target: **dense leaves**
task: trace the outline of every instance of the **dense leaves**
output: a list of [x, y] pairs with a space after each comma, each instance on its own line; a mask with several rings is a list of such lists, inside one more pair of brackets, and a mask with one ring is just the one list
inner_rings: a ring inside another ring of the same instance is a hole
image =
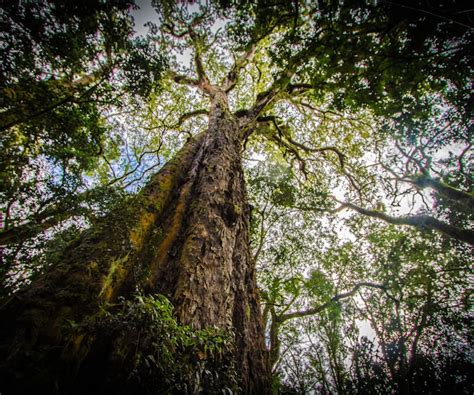
[[232, 335], [213, 328], [194, 330], [188, 326], [180, 325], [173, 316], [173, 307], [167, 299], [159, 294], [157, 297], [136, 295], [135, 299], [130, 301], [121, 300], [120, 306], [116, 307], [113, 313], [108, 312], [85, 330], [98, 330], [97, 325], [122, 346], [111, 358], [110, 363], [118, 365], [113, 377], [108, 378], [112, 387], [122, 392], [126, 387], [147, 394], [181, 392], [185, 393], [196, 392], [216, 393], [221, 390], [236, 391], [237, 385], [235, 369], [231, 357]]
[[10, 246], [2, 270], [5, 274], [19, 255], [26, 259], [36, 254], [28, 240], [74, 217], [86, 216], [90, 218], [105, 213], [99, 209], [110, 205], [109, 193], [116, 197], [121, 191], [112, 189], [116, 177], [107, 175], [93, 191], [89, 178], [97, 169], [118, 157], [123, 141], [115, 138], [106, 117], [108, 113], [120, 111], [126, 106], [126, 97], [142, 100], [158, 87], [158, 80], [164, 65], [164, 58], [147, 38], [133, 38], [133, 21], [130, 15], [133, 5], [130, 1], [94, 2], [32, 1], [8, 2], [1, 10], [1, 83], [0, 145], [2, 152], [0, 163], [0, 194], [2, 209], [6, 216], [1, 244]]

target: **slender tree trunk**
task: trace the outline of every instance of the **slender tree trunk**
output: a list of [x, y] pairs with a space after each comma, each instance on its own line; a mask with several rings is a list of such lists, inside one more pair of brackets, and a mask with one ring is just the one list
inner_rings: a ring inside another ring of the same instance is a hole
[[42, 392], [57, 393], [132, 393], [133, 388], [121, 388], [113, 384], [114, 377], [113, 348], [117, 348], [117, 339], [104, 340], [107, 334], [76, 329], [86, 327], [122, 298], [131, 298], [137, 288], [148, 294], [163, 294], [171, 301], [179, 322], [197, 329], [217, 327], [234, 333], [235, 345], [234, 359], [241, 393], [265, 394], [270, 391], [269, 367], [263, 339], [263, 331], [253, 263], [249, 248], [249, 212], [241, 163], [242, 137], [238, 123], [227, 107], [225, 100], [218, 98], [211, 106], [209, 128], [205, 133], [189, 141], [172, 161], [165, 165], [136, 198], [124, 204], [122, 208], [110, 214], [102, 223], [87, 231], [64, 254], [61, 261], [26, 289], [15, 294], [0, 310], [0, 390], [1, 394]]

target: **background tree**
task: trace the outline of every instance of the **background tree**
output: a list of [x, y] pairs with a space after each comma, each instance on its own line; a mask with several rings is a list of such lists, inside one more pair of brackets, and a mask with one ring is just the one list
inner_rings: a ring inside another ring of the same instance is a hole
[[[72, 218], [87, 217], [91, 219], [107, 210], [121, 191], [115, 187], [121, 177], [108, 177], [92, 187], [83, 174], [92, 175], [93, 169], [118, 157], [122, 145], [116, 128], [117, 122], [107, 122], [105, 116], [114, 112], [134, 109], [127, 96], [139, 101], [154, 89], [164, 61], [151, 42], [141, 38], [133, 38], [133, 21], [129, 14], [134, 3], [126, 1], [107, 2], [107, 4], [45, 1], [10, 2], [2, 7], [2, 74], [1, 85], [2, 95], [0, 120], [2, 156], [0, 166], [1, 202], [5, 216], [3, 231], [0, 236], [0, 245], [7, 246], [1, 271], [2, 283], [7, 291], [21, 278], [16, 262], [22, 261], [21, 273], [29, 266], [30, 275], [39, 268], [33, 261], [27, 264], [36, 249], [44, 244], [44, 232]], [[140, 155], [140, 146], [136, 146], [136, 156]]]

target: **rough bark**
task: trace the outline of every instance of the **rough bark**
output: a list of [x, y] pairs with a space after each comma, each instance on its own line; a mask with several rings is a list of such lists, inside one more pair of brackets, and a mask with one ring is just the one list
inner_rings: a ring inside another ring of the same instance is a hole
[[208, 130], [196, 138], [190, 139], [178, 155], [155, 176], [137, 197], [109, 216], [100, 224], [84, 233], [64, 254], [62, 261], [23, 291], [14, 294], [0, 310], [0, 378], [2, 394], [42, 392], [49, 393], [131, 393], [133, 388], [122, 388], [113, 384], [115, 364], [111, 359], [118, 340], [106, 339], [107, 335], [78, 329], [100, 317], [104, 309], [112, 310], [119, 297], [131, 298], [137, 288], [151, 294], [163, 294], [173, 303], [178, 320], [196, 329], [216, 327], [235, 333], [235, 364], [242, 393], [269, 393], [270, 387], [268, 363], [263, 340], [263, 331], [253, 263], [249, 249], [249, 212], [241, 163], [242, 135], [237, 121], [228, 110], [225, 100], [219, 97], [211, 107]]

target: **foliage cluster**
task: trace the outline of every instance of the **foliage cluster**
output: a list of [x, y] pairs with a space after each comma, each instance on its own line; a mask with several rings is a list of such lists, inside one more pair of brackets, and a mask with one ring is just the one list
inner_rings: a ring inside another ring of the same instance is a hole
[[233, 334], [222, 329], [208, 328], [196, 330], [178, 323], [173, 315], [173, 307], [167, 298], [162, 295], [147, 296], [139, 294], [130, 300], [120, 299], [118, 304], [107, 311], [94, 326], [94, 333], [103, 333], [108, 338], [113, 339], [114, 349], [111, 359], [112, 365], [118, 368], [109, 379], [111, 388], [117, 388], [122, 394], [123, 388], [138, 389], [145, 394], [193, 393], [235, 393], [237, 389], [237, 379], [233, 362]]

